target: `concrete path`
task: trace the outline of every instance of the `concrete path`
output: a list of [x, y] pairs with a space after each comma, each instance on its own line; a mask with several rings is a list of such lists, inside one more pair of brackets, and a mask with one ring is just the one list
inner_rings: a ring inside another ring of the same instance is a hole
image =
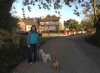
[[61, 69], [58, 71], [54, 71], [52, 68], [52, 64], [50, 63], [46, 63], [40, 62], [36, 64], [28, 64], [26, 59], [25, 61], [24, 61], [16, 67], [14, 72], [12, 73], [100, 73], [100, 48], [95, 47], [85, 42], [81, 36], [79, 35], [75, 36], [65, 37], [60, 37], [52, 40], [43, 45], [41, 48], [43, 48], [46, 53], [51, 53], [49, 54], [53, 57], [56, 57], [59, 61], [61, 65]]

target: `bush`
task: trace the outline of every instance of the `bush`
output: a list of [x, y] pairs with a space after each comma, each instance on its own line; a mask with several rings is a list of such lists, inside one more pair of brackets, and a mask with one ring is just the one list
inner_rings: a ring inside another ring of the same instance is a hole
[[0, 28], [0, 35], [5, 36], [9, 36], [11, 34], [7, 31], [5, 31], [5, 30]]
[[10, 47], [12, 48], [6, 49], [7, 48], [0, 50], [0, 73], [9, 73], [11, 69], [21, 62], [21, 61], [25, 59], [27, 55], [27, 48], [16, 48]]
[[92, 34], [94, 35], [91, 35], [86, 38], [85, 38], [87, 42], [98, 47], [100, 47], [100, 37], [99, 39], [100, 35]]
[[[26, 43], [26, 35], [21, 35], [20, 38], [20, 48], [16, 48], [13, 44], [11, 47], [7, 48], [0, 49], [0, 73], [10, 73], [11, 70], [15, 67], [21, 62], [27, 58], [27, 51], [28, 51]], [[49, 38], [51, 37], [47, 38], [40, 38], [40, 42], [42, 46], [45, 42], [46, 42], [54, 38]]]
[[0, 49], [0, 73], [10, 73], [11, 70], [13, 70], [11, 69], [15, 67], [27, 57], [27, 52], [28, 50], [26, 44], [26, 36], [22, 36], [21, 34], [20, 41], [20, 48], [15, 47], [15, 45], [13, 44], [10, 45], [9, 48], [4, 48]]

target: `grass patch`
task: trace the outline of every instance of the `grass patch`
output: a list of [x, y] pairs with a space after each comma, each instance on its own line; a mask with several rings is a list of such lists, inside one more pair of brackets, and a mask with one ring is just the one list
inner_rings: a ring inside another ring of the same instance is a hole
[[62, 36], [62, 33], [52, 33], [48, 36]]
[[50, 40], [54, 39], [56, 37], [44, 37], [40, 38], [40, 44], [42, 44], [42, 45]]

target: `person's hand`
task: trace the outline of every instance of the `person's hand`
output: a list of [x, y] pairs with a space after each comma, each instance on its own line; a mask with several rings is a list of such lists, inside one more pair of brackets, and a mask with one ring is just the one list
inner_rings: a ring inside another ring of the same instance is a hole
[[30, 45], [28, 45], [28, 48], [30, 48]]

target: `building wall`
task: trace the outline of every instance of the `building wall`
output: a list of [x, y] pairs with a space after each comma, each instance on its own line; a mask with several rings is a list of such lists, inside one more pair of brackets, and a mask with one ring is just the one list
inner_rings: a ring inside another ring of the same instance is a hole
[[23, 22], [19, 22], [18, 25], [19, 23], [20, 31], [23, 32], [28, 32], [30, 30], [31, 26], [32, 25], [28, 25], [27, 23], [27, 25]]
[[21, 32], [25, 32], [26, 26], [23, 22], [19, 22], [18, 25], [19, 23], [20, 30]]
[[51, 31], [49, 30], [54, 31], [57, 29], [57, 28], [59, 24], [59, 22], [40, 22], [40, 25], [44, 25], [41, 27], [44, 27], [44, 31]]
[[64, 18], [63, 18], [59, 20], [59, 27], [60, 31], [64, 30], [65, 29], [64, 22]]
[[48, 26], [44, 26], [44, 30], [46, 31], [50, 30], [54, 30], [52, 31], [56, 30], [56, 26], [54, 25], [46, 25]]
[[[51, 31], [49, 30], [53, 31], [57, 30], [59, 25], [59, 21], [54, 21], [56, 22], [52, 21], [49, 21], [51, 22], [40, 22], [40, 26], [38, 26], [39, 28], [37, 29], [41, 32], [42, 31]], [[18, 23], [21, 29], [19, 30], [22, 32], [28, 32], [30, 30], [31, 26], [32, 25], [28, 25], [29, 23], [24, 24], [26, 23], [22, 21], [21, 21]], [[33, 22], [33, 24], [34, 24], [34, 23]]]
[[26, 25], [26, 32], [28, 32], [30, 30], [31, 26], [32, 25]]
[[40, 25], [59, 25], [59, 22], [40, 22]]

